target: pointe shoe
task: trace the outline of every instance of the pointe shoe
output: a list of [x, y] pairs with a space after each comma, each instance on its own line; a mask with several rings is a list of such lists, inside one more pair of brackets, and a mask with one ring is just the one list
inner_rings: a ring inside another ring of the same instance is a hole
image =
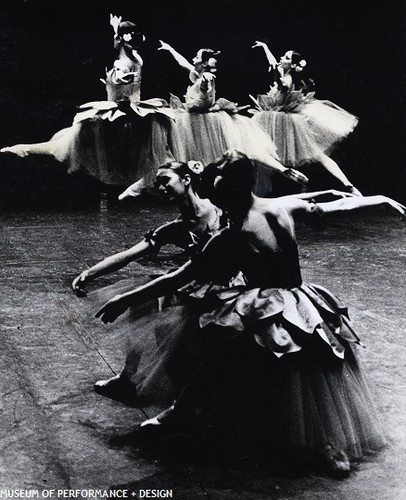
[[126, 404], [133, 404], [137, 402], [137, 397], [136, 390], [135, 386], [131, 383], [127, 376], [119, 374], [109, 379], [97, 381], [94, 385], [94, 391], [98, 394], [114, 400], [122, 402]]
[[147, 430], [153, 428], [157, 428], [173, 422], [175, 410], [175, 405], [173, 405], [156, 416], [146, 420], [140, 424], [139, 428], [143, 430]]
[[295, 182], [296, 182], [303, 185], [307, 185], [309, 181], [309, 179], [303, 174], [297, 170], [292, 168], [287, 168], [283, 173], [283, 175]]
[[29, 146], [22, 144], [21, 145], [17, 145], [9, 147], [4, 147], [0, 149], [0, 153], [7, 154], [15, 155], [22, 158], [28, 156], [30, 153]]
[[335, 450], [331, 445], [327, 445], [321, 453], [320, 457], [322, 466], [330, 476], [337, 478], [347, 478], [350, 474], [350, 462], [348, 457], [344, 451], [340, 450]]
[[145, 183], [144, 179], [142, 179], [134, 183], [127, 188], [117, 197], [120, 201], [130, 197], [135, 198], [141, 196], [145, 187]]

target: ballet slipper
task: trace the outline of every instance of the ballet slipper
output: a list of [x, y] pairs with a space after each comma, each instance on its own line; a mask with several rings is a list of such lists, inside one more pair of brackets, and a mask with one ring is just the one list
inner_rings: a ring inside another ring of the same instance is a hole
[[134, 198], [138, 197], [142, 194], [143, 190], [145, 187], [145, 183], [144, 179], [142, 179], [134, 183], [127, 188], [117, 197], [120, 201], [130, 197]]
[[330, 445], [326, 445], [322, 451], [320, 455], [320, 460], [323, 467], [330, 476], [337, 478], [347, 478], [350, 474], [350, 462], [348, 457], [344, 451], [340, 450], [336, 450]]
[[156, 416], [146, 420], [140, 424], [139, 428], [143, 430], [147, 430], [151, 428], [155, 428], [169, 424], [173, 422], [175, 411], [175, 405], [173, 405]]
[[8, 147], [4, 147], [0, 149], [0, 153], [14, 155], [23, 158], [23, 157], [27, 157], [30, 153], [30, 146], [28, 145], [23, 144], [19, 144], [14, 146]]
[[306, 176], [297, 170], [292, 168], [288, 168], [282, 172], [284, 176], [300, 184], [304, 185], [308, 184], [309, 180]]
[[108, 379], [97, 381], [94, 385], [94, 391], [98, 394], [108, 398], [128, 404], [134, 404], [137, 400], [136, 389], [125, 374], [121, 373]]

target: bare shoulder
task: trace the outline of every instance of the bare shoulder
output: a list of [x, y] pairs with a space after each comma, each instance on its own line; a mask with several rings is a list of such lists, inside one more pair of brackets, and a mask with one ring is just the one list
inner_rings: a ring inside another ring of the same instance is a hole
[[257, 198], [255, 205], [256, 210], [261, 213], [268, 218], [278, 218], [286, 214], [286, 212], [289, 212], [291, 205], [291, 200], [288, 200], [280, 198]]

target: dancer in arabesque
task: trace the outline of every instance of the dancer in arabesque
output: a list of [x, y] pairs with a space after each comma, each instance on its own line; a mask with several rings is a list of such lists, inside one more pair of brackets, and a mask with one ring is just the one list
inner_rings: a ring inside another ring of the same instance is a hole
[[19, 144], [9, 147], [3, 147], [0, 152], [23, 157], [30, 155], [48, 155], [68, 165], [68, 173], [82, 171], [108, 185], [126, 185], [139, 181], [136, 189], [141, 191], [143, 187], [152, 185], [159, 165], [163, 164], [169, 154], [167, 141], [168, 123], [175, 116], [164, 99], [141, 100], [141, 77], [143, 62], [138, 50], [146, 39], [133, 22], [123, 21], [121, 17], [110, 15], [110, 23], [114, 32], [114, 47], [117, 52], [117, 57], [111, 69], [106, 72], [104, 83], [106, 87], [107, 100], [90, 102], [80, 106], [71, 126], [56, 133], [49, 141], [33, 144]]
[[305, 82], [301, 74], [307, 64], [298, 52], [289, 49], [278, 62], [265, 42], [256, 41], [252, 48], [263, 48], [269, 64], [270, 80], [270, 89], [268, 93], [258, 95], [253, 99], [256, 105], [252, 119], [261, 126], [270, 136], [276, 145], [280, 160], [284, 165], [297, 168], [306, 163], [317, 162], [323, 166], [345, 189], [354, 194], [360, 194], [335, 161], [329, 156], [336, 146], [352, 132], [358, 123], [358, 118], [343, 109], [330, 101], [315, 99], [314, 94], [314, 86], [311, 81]]
[[320, 463], [335, 477], [345, 477], [350, 473], [351, 463], [381, 449], [385, 444], [384, 433], [357, 355], [359, 340], [349, 320], [347, 309], [327, 288], [302, 282], [295, 231], [295, 218], [302, 216], [312, 218], [386, 204], [405, 216], [406, 207], [385, 196], [354, 196], [330, 202], [315, 203], [294, 196], [271, 199], [259, 198], [251, 192], [255, 181], [252, 162], [243, 154], [233, 151], [225, 154], [221, 160], [206, 167], [202, 175], [209, 199], [228, 214], [230, 225], [211, 239], [199, 255], [175, 271], [109, 300], [96, 314], [105, 323], [112, 322], [131, 306], [136, 308], [152, 298], [176, 292], [178, 300], [159, 312], [134, 321], [131, 326], [134, 346], [132, 356], [133, 382], [145, 409], [148, 399], [157, 405], [172, 398], [175, 403], [160, 414], [142, 423], [139, 432], [184, 433], [205, 436], [209, 429], [218, 429], [218, 442], [231, 434], [230, 444], [244, 441], [261, 454], [294, 457], [302, 456]]

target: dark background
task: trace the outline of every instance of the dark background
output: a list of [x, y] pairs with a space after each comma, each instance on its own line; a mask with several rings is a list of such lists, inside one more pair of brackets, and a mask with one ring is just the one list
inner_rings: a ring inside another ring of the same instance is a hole
[[[166, 51], [157, 51], [159, 38], [169, 43], [190, 60], [201, 46], [220, 50], [216, 94], [246, 105], [250, 102], [248, 95], [268, 91], [267, 61], [261, 49], [250, 49], [256, 39], [266, 40], [277, 58], [288, 49], [296, 49], [308, 62], [305, 75], [315, 80], [318, 98], [331, 100], [359, 117], [360, 121], [354, 132], [333, 155], [349, 178], [366, 194], [380, 192], [406, 202], [405, 134], [406, 48], [405, 37], [406, 1], [381, 2], [351, 1], [346, 2], [243, 0], [238, 2], [229, 0], [158, 1], [148, 0], [2, 0], [0, 7], [0, 58], [2, 74], [0, 81], [0, 146], [48, 140], [57, 130], [70, 125], [78, 104], [105, 98], [104, 86], [99, 80], [113, 61], [112, 32], [109, 22], [110, 12], [137, 23], [148, 39], [140, 51], [144, 60], [142, 97], [169, 97], [169, 91], [182, 97], [188, 83], [187, 75]], [[2, 156], [0, 160], [0, 207], [5, 210], [49, 206], [76, 206], [96, 198], [100, 187], [96, 181], [79, 175], [68, 176], [64, 165], [45, 158], [18, 159]], [[315, 165], [310, 172], [313, 187], [332, 185], [330, 179]]]

